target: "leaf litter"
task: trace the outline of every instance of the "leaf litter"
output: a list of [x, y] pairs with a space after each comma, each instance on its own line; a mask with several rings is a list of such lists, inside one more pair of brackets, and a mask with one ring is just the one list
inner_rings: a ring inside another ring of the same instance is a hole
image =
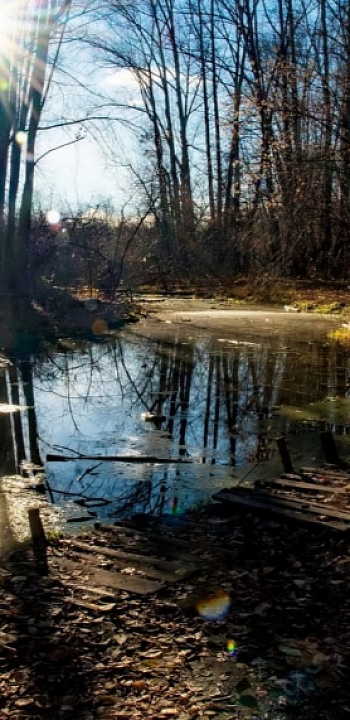
[[[3, 558], [0, 569], [0, 718], [15, 720], [49, 719], [80, 720], [139, 718], [194, 720], [214, 717], [220, 720], [342, 720], [349, 717], [350, 691], [348, 681], [350, 666], [350, 607], [346, 592], [350, 571], [349, 540], [331, 535], [250, 517], [233, 516], [231, 522], [219, 527], [203, 509], [176, 530], [180, 539], [193, 538], [206, 560], [197, 577], [181, 581], [150, 596], [135, 597], [131, 592], [91, 588], [71, 572], [60, 572], [55, 563], [57, 553], [69, 553], [70, 539], [48, 549], [50, 573], [43, 576], [29, 548]], [[209, 604], [210, 614], [199, 614]]]

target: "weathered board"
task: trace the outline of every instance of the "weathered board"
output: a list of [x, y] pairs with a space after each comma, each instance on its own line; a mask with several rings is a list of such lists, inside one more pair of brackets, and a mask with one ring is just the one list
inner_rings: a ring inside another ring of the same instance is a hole
[[[100, 598], [106, 593], [109, 598], [113, 592], [120, 590], [143, 595], [157, 592], [167, 586], [193, 574], [200, 568], [201, 562], [194, 552], [196, 547], [195, 543], [188, 543], [177, 538], [172, 528], [162, 525], [160, 538], [156, 528], [157, 522], [148, 528], [139, 529], [137, 525], [125, 522], [115, 526], [98, 524], [94, 531], [80, 536], [73, 536], [63, 541], [52, 561], [61, 573], [62, 580], [70, 591], [66, 601], [92, 610], [99, 607], [94, 600], [78, 597], [82, 593]], [[103, 605], [105, 613], [109, 605]], [[104, 594], [102, 587], [109, 588]]]
[[165, 581], [173, 582], [180, 578], [184, 578], [195, 570], [194, 564], [190, 565], [175, 561], [164, 561], [151, 556], [142, 555], [118, 550], [108, 547], [75, 540], [72, 550], [76, 551], [91, 554], [96, 558], [100, 555], [113, 559], [113, 564], [115, 568], [123, 568], [131, 563], [133, 567], [141, 569], [146, 572], [148, 576]]
[[83, 577], [87, 585], [101, 589], [101, 586], [116, 590], [121, 590], [139, 594], [148, 594], [156, 592], [160, 590], [164, 587], [164, 581], [157, 581], [141, 575], [132, 575], [126, 574], [112, 570], [106, 570], [95, 565], [91, 562], [85, 562], [82, 566], [82, 561], [64, 558], [58, 561], [58, 565], [61, 572], [69, 572], [70, 573], [79, 572], [79, 577]]
[[255, 486], [258, 489], [279, 488], [298, 491], [302, 491], [308, 493], [345, 494], [348, 493], [350, 497], [350, 486], [333, 486], [308, 482], [304, 482], [301, 480], [296, 482], [295, 479], [285, 479], [283, 475], [280, 478], [256, 481]]
[[252, 510], [278, 516], [283, 519], [296, 521], [303, 524], [310, 525], [326, 526], [334, 530], [346, 532], [350, 531], [350, 512], [348, 515], [349, 521], [347, 522], [342, 519], [334, 519], [334, 516], [328, 515], [326, 509], [322, 508], [322, 517], [318, 509], [317, 513], [310, 509], [309, 504], [305, 503], [305, 507], [291, 501], [287, 502], [274, 502], [273, 496], [267, 493], [255, 493], [254, 490], [244, 492], [236, 491], [239, 489], [233, 488], [219, 491], [213, 495], [213, 499], [226, 504], [243, 508], [247, 510]]

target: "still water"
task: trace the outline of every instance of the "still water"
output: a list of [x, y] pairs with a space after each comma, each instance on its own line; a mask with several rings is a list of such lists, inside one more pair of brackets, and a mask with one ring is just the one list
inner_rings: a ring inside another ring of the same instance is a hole
[[[276, 437], [285, 433], [295, 467], [322, 462], [317, 431], [331, 427], [336, 433], [340, 451], [349, 454], [350, 408], [350, 360], [346, 349], [329, 341], [327, 334], [336, 321], [291, 322], [288, 316], [278, 317], [276, 333], [266, 329], [257, 315], [255, 324], [197, 329], [187, 324], [166, 323], [124, 331], [107, 343], [85, 344], [63, 341], [58, 347], [40, 355], [5, 361], [0, 369], [0, 455], [3, 476], [0, 499], [0, 538], [23, 538], [27, 531], [26, 513], [28, 507], [40, 505], [49, 527], [77, 527], [100, 518], [111, 521], [140, 512], [181, 514], [185, 510], [208, 500], [216, 490], [239, 482], [252, 483], [257, 477], [280, 474], [281, 464], [276, 451]], [[40, 494], [31, 488], [44, 480], [46, 490]], [[51, 454], [73, 458], [66, 461], [47, 459]], [[109, 455], [128, 456], [124, 461], [103, 459]], [[100, 457], [86, 460], [86, 455]]]

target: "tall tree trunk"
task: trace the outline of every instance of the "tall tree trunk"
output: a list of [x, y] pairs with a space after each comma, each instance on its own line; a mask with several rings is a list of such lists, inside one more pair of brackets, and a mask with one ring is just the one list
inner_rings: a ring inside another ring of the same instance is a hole
[[51, 29], [53, 16], [42, 13], [39, 17], [36, 51], [33, 61], [33, 67], [30, 85], [31, 89], [29, 123], [27, 137], [27, 148], [25, 174], [25, 178], [20, 208], [17, 233], [14, 240], [12, 260], [10, 271], [11, 283], [16, 292], [20, 291], [23, 286], [23, 281], [31, 287], [33, 280], [29, 273], [28, 263], [29, 255], [29, 245], [31, 225], [31, 215], [34, 185], [35, 149], [36, 138], [44, 99], [45, 72], [47, 64]]
[[218, 224], [221, 226], [223, 202], [223, 184], [222, 161], [220, 122], [219, 97], [218, 93], [219, 87], [219, 83], [217, 67], [217, 54], [215, 34], [216, 33], [215, 10], [215, 0], [210, 0], [210, 35], [211, 57], [212, 81], [213, 106], [214, 114], [214, 125], [215, 147], [216, 162], [217, 184], [217, 216]]
[[191, 179], [190, 162], [189, 158], [187, 128], [188, 117], [184, 111], [183, 96], [183, 82], [180, 61], [180, 49], [177, 41], [175, 20], [173, 8], [173, 0], [165, 0], [166, 9], [168, 14], [166, 20], [172, 53], [174, 65], [175, 94], [179, 124], [180, 150], [181, 155], [180, 168], [181, 210], [182, 233], [186, 239], [194, 236], [194, 221]]
[[199, 61], [203, 93], [203, 106], [204, 124], [205, 146], [206, 163], [208, 182], [208, 193], [210, 217], [211, 221], [215, 222], [216, 216], [216, 212], [214, 196], [214, 186], [213, 171], [212, 150], [211, 133], [210, 110], [207, 71], [207, 59], [205, 50], [204, 35], [204, 21], [201, 6], [201, 0], [197, 1], [196, 10], [198, 17], [198, 28], [197, 28], [199, 48]]
[[324, 160], [323, 179], [323, 185], [320, 233], [321, 237], [320, 253], [321, 251], [320, 265], [322, 274], [328, 278], [330, 273], [331, 254], [332, 242], [332, 224], [331, 220], [332, 206], [332, 165], [331, 152], [332, 130], [332, 117], [331, 104], [330, 81], [329, 39], [328, 34], [327, 11], [327, 0], [320, 0], [321, 26], [321, 35], [323, 58], [322, 87], [323, 93], [324, 121], [323, 140], [322, 147]]

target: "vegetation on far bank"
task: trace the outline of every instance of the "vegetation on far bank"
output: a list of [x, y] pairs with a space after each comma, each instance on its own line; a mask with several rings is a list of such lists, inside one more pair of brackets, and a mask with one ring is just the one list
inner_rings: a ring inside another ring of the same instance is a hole
[[185, 265], [170, 254], [165, 258], [155, 225], [139, 221], [123, 220], [113, 224], [110, 217], [103, 219], [98, 215], [59, 218], [53, 225], [42, 212], [33, 221], [29, 252], [30, 282], [23, 281], [20, 291], [16, 293], [7, 292], [2, 297], [1, 315], [3, 330], [0, 334], [0, 344], [6, 349], [15, 345], [6, 328], [20, 326], [19, 345], [31, 345], [36, 335], [52, 338], [74, 335], [93, 339], [100, 338], [117, 329], [126, 322], [137, 321], [148, 309], [147, 298], [152, 295], [182, 298], [185, 309], [187, 297], [196, 297], [222, 303], [228, 308], [243, 303], [276, 306], [291, 311], [337, 314], [344, 319], [350, 315], [350, 285], [347, 280], [325, 280], [314, 275], [312, 279], [290, 278], [282, 277], [277, 269], [260, 267], [254, 272], [240, 273], [230, 264], [220, 266], [213, 255], [195, 253], [193, 247]]
[[238, 300], [246, 302], [264, 303], [282, 306], [304, 312], [317, 312], [323, 314], [346, 314], [350, 308], [350, 284], [346, 281], [326, 281], [316, 278], [310, 280], [288, 279], [266, 274], [262, 274], [254, 277], [240, 277], [232, 283], [232, 296]]

